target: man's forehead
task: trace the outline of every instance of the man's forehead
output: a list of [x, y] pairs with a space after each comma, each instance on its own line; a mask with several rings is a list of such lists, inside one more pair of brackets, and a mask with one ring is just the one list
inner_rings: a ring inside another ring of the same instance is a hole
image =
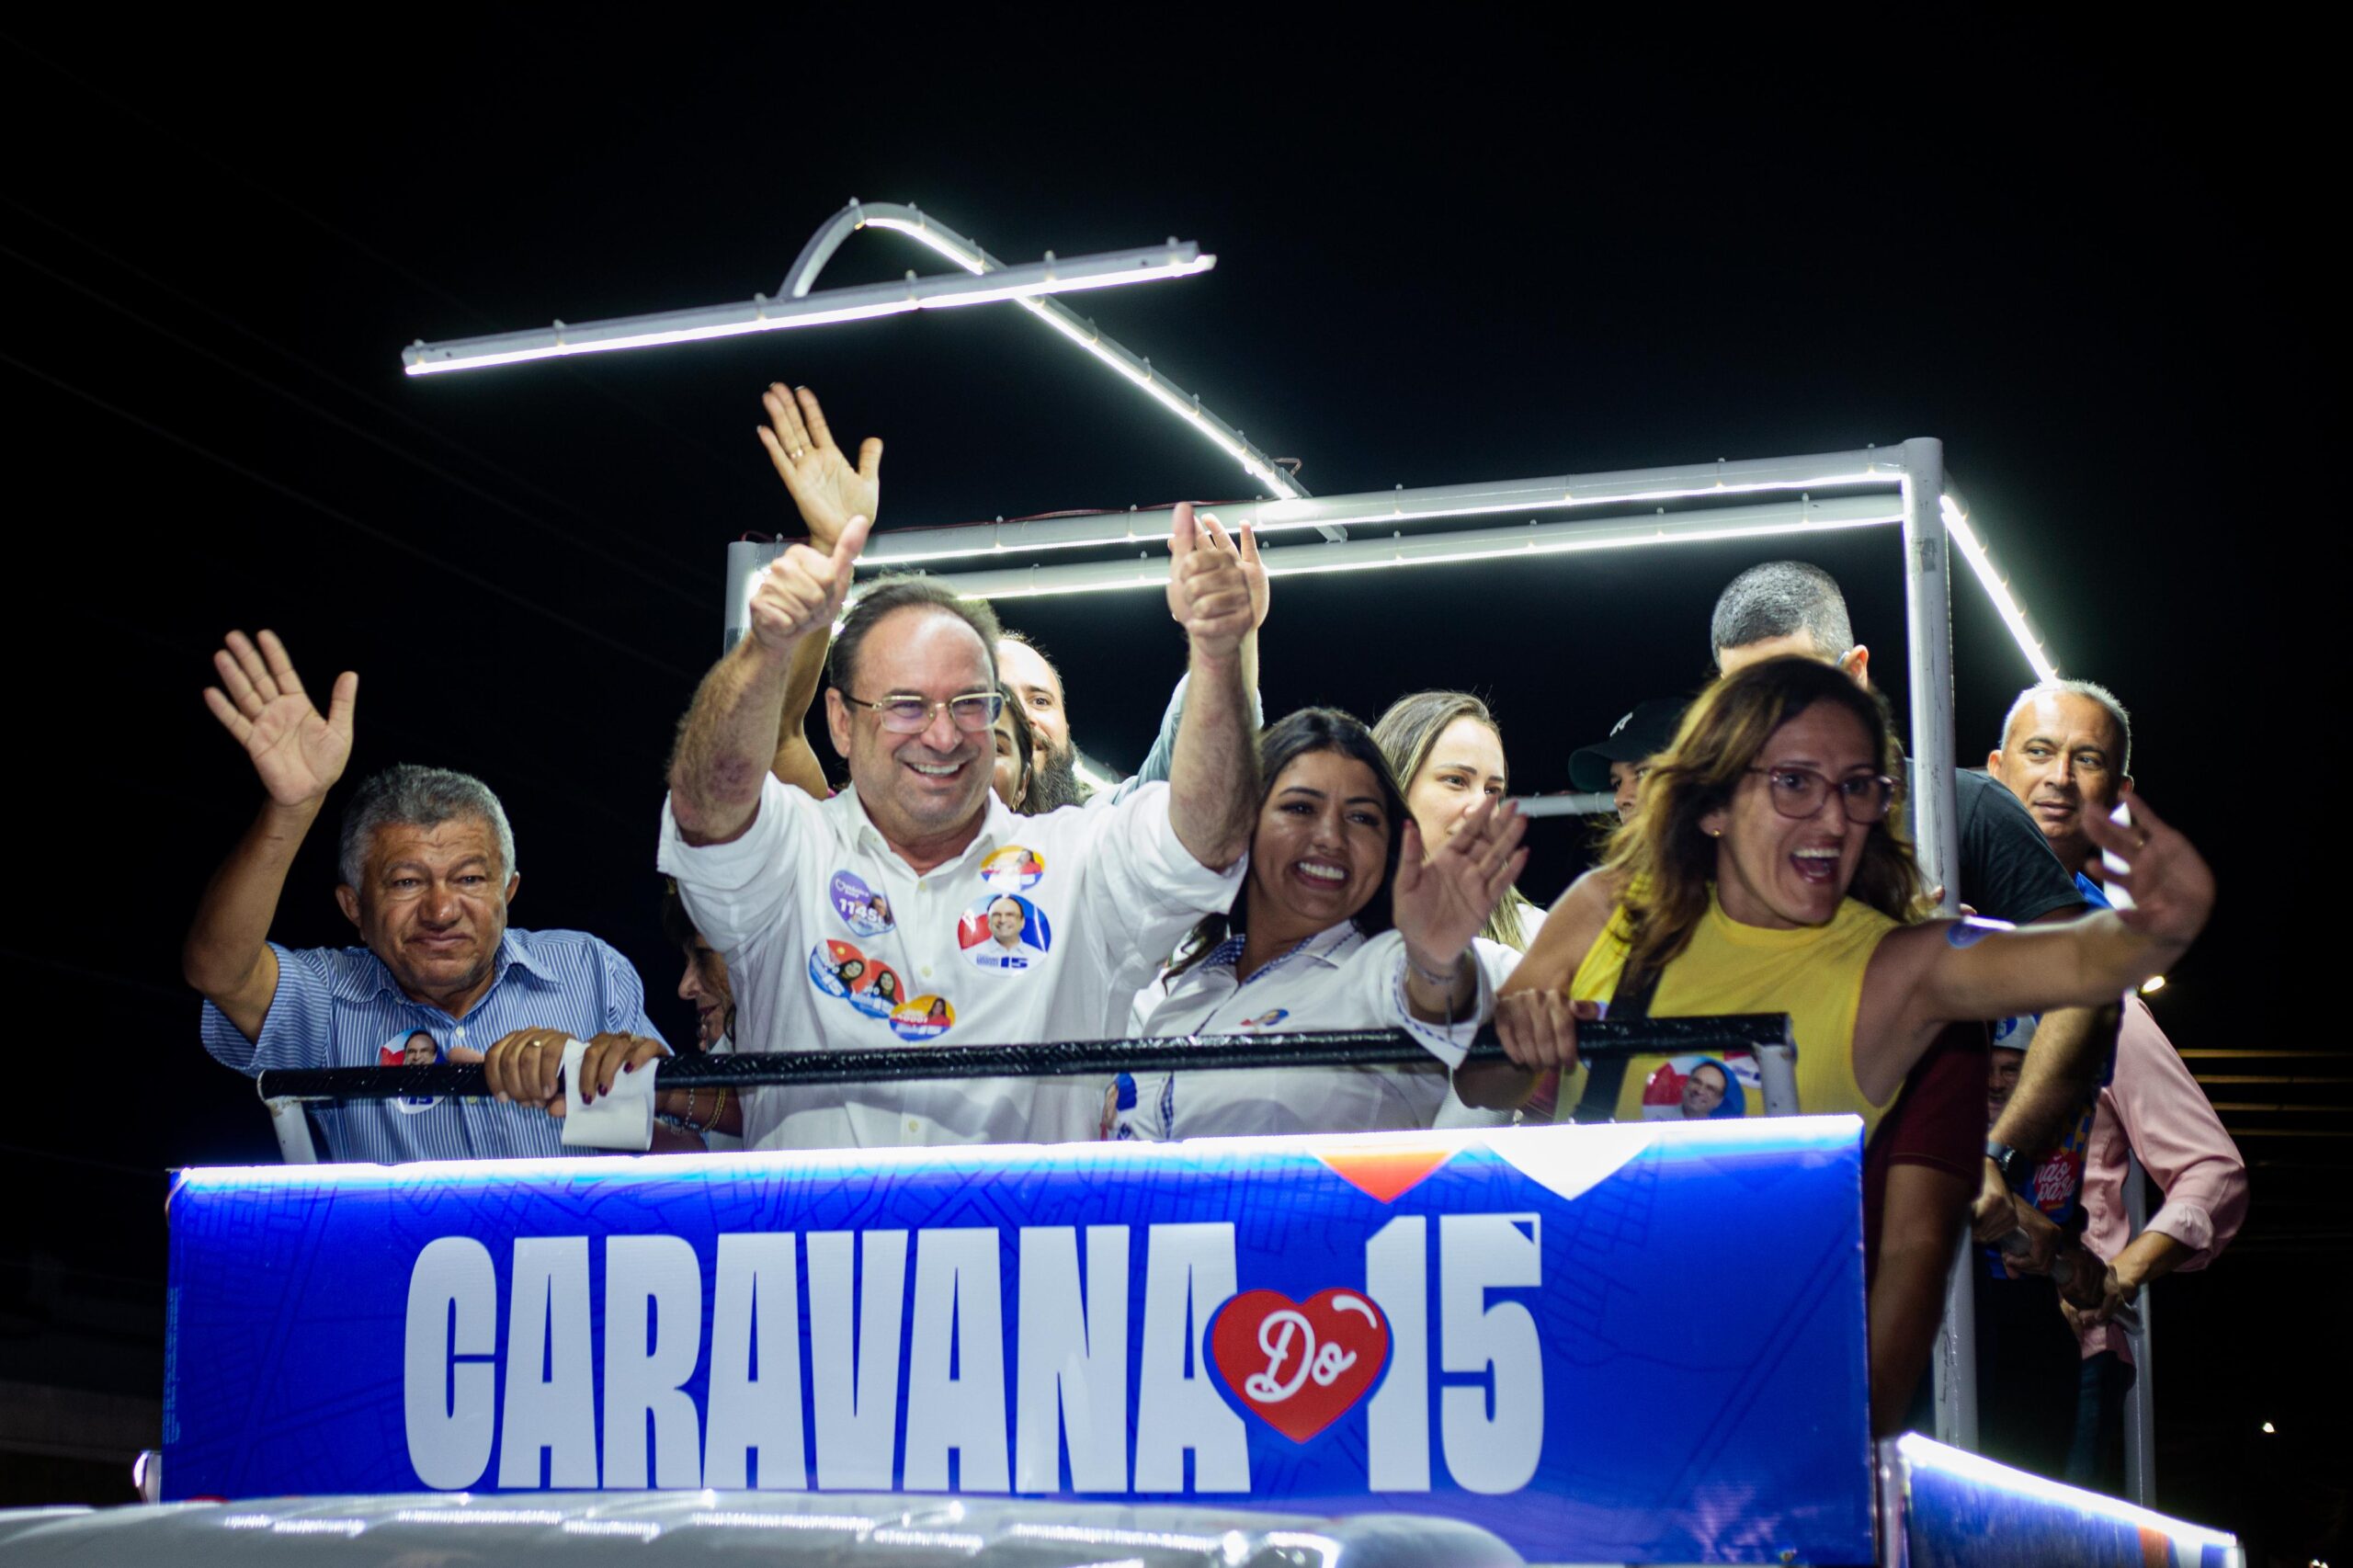
[[990, 684], [989, 652], [977, 632], [961, 617], [926, 606], [908, 606], [885, 616], [870, 632], [858, 653], [860, 682], [879, 689], [916, 691], [933, 685], [954, 688], [951, 694], [978, 689]]
[[998, 642], [996, 653], [999, 668], [1007, 683], [1017, 687], [1050, 690], [1060, 699], [1063, 689], [1058, 670], [1032, 646], [1007, 639]]
[[496, 836], [487, 820], [475, 816], [460, 816], [429, 825], [408, 823], [388, 823], [378, 827], [372, 836], [369, 858], [379, 865], [397, 860], [415, 860], [433, 864], [450, 864], [471, 857], [497, 858]]
[[2020, 710], [2006, 744], [2018, 744], [2035, 735], [2071, 744], [2087, 742], [2111, 749], [2117, 742], [2113, 719], [2102, 704], [2075, 692], [2044, 692], [2038, 694]]

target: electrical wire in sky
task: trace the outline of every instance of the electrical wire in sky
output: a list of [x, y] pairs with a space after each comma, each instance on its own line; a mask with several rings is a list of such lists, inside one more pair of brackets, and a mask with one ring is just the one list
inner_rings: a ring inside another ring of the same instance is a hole
[[429, 563], [452, 576], [543, 617], [588, 640], [684, 682], [695, 682], [700, 674], [655, 657], [490, 578], [456, 564], [382, 528], [368, 522], [251, 468], [0, 349], [0, 361], [31, 377], [335, 521], [387, 547]]

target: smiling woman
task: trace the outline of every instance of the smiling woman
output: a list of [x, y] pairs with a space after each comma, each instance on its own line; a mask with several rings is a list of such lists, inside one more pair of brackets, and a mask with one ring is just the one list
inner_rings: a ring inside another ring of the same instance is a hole
[[[2202, 926], [2213, 903], [2212, 877], [2193, 847], [2143, 810], [2137, 827], [2090, 822], [2098, 847], [2130, 858], [2122, 881], [2141, 905], [2128, 916], [2107, 911], [2071, 924], [2016, 929], [1925, 918], [1924, 882], [1902, 828], [1895, 782], [1903, 767], [1883, 705], [1834, 666], [1799, 656], [1768, 659], [1724, 677], [1696, 703], [1649, 775], [1636, 814], [1613, 835], [1606, 863], [1574, 886], [1505, 990], [1498, 1022], [1507, 1051], [1528, 1067], [1575, 1069], [1575, 1018], [1640, 1005], [1661, 1016], [1760, 1011], [1790, 1013], [1798, 1051], [1798, 1095], [1805, 1112], [1853, 1112], [1873, 1128], [1911, 1069], [1948, 1024], [2108, 1002], [2177, 958]], [[1613, 1095], [1586, 1091], [1586, 1117], [1636, 1118], [1646, 1068], [1637, 1060]]]
[[1285, 1069], [1171, 1074], [1144, 1086], [1122, 1076], [1107, 1104], [1107, 1134], [1151, 1139], [1288, 1132], [1361, 1131], [1428, 1126], [1449, 1096], [1449, 1073], [1490, 1010], [1493, 983], [1518, 956], [1475, 937], [1525, 860], [1517, 847], [1523, 824], [1508, 808], [1478, 804], [1430, 857], [1379, 746], [1358, 720], [1332, 709], [1305, 709], [1268, 727], [1260, 739], [1261, 798], [1245, 884], [1231, 911], [1200, 923], [1166, 978], [1165, 994], [1137, 1026], [1147, 1036], [1391, 1027], [1409, 1029], [1432, 1053], [1427, 1067], [1403, 1069]]

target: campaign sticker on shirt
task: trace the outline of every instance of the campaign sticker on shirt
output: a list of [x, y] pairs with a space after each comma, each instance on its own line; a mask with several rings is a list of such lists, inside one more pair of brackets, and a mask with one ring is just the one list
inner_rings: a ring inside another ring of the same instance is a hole
[[811, 982], [828, 995], [848, 1002], [858, 1012], [875, 1018], [888, 1018], [904, 996], [904, 985], [893, 970], [847, 941], [829, 938], [812, 950], [809, 967]]
[[889, 932], [895, 925], [886, 894], [872, 889], [853, 872], [838, 871], [831, 879], [829, 892], [833, 906], [856, 936], [870, 937]]
[[956, 938], [971, 962], [983, 969], [998, 971], [1026, 971], [1051, 949], [1051, 936], [1045, 915], [1033, 902], [1011, 892], [997, 892], [979, 900], [960, 915]]
[[1014, 892], [1024, 891], [1037, 883], [1045, 873], [1044, 861], [1035, 851], [1021, 846], [1007, 846], [994, 852], [983, 859], [981, 869], [982, 879], [990, 888]]
[[952, 1005], [944, 998], [934, 994], [926, 994], [911, 999], [899, 1006], [889, 1016], [890, 1028], [904, 1040], [919, 1042], [935, 1040], [953, 1026], [955, 1016]]
[[[417, 1029], [392, 1038], [379, 1048], [379, 1065], [388, 1067], [434, 1065], [444, 1059], [438, 1041], [428, 1030]], [[440, 1103], [442, 1096], [409, 1096], [393, 1099], [391, 1103], [403, 1114], [416, 1114]]]
[[1645, 1083], [1642, 1104], [1643, 1119], [1711, 1119], [1746, 1116], [1752, 1102], [1762, 1109], [1763, 1087], [1754, 1057], [1747, 1053], [1732, 1053], [1725, 1057], [1692, 1054], [1670, 1058], [1653, 1072]]
[[1288, 1008], [1276, 1007], [1257, 1017], [1242, 1019], [1239, 1027], [1245, 1028], [1272, 1028], [1290, 1017]]

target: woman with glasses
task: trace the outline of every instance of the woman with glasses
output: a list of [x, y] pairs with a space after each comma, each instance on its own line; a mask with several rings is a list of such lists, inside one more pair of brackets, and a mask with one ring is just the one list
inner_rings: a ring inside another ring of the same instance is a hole
[[[1693, 705], [1669, 751], [1654, 761], [1635, 814], [1613, 835], [1604, 864], [1579, 881], [1553, 914], [1498, 1001], [1498, 1025], [1507, 1053], [1525, 1069], [1461, 1085], [1488, 1104], [1526, 1091], [1535, 1072], [1576, 1068], [1575, 1020], [1643, 1010], [1660, 1017], [1786, 1011], [1793, 1019], [1799, 1103], [1807, 1113], [1852, 1111], [1873, 1128], [1915, 1062], [1948, 1024], [2108, 1002], [2179, 957], [2211, 911], [2212, 876], [2188, 841], [2138, 807], [2136, 825], [2092, 824], [2098, 844], [2131, 863], [2121, 879], [2139, 906], [2068, 924], [2012, 930], [1979, 921], [1925, 920], [1925, 886], [1897, 812], [1901, 756], [1881, 702], [1828, 664], [1779, 657], [1727, 676]], [[1638, 1119], [1644, 1086], [1658, 1061], [1628, 1063], [1614, 1096], [1581, 1095], [1587, 1084], [1573, 1078], [1559, 1096], [1563, 1118], [1585, 1098], [1579, 1119]]]
[[1428, 858], [1380, 748], [1360, 721], [1333, 709], [1303, 709], [1267, 727], [1258, 744], [1263, 790], [1245, 885], [1229, 911], [1204, 920], [1187, 940], [1139, 1032], [1147, 1037], [1265, 1031], [1276, 1046], [1283, 1031], [1400, 1028], [1432, 1052], [1428, 1063], [1408, 1068], [1266, 1068], [1176, 1074], [1116, 1083], [1107, 1104], [1107, 1135], [1152, 1139], [1427, 1128], [1448, 1096], [1449, 1072], [1490, 1009], [1494, 988], [1474, 939], [1525, 861], [1518, 846], [1525, 824], [1511, 808], [1482, 803]]

